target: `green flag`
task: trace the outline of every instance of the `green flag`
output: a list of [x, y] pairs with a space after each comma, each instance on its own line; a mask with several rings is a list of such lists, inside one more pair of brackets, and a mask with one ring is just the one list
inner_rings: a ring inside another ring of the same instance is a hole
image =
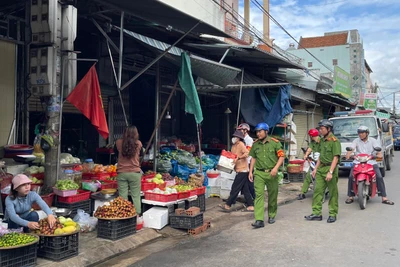
[[201, 107], [199, 99], [192, 75], [190, 59], [189, 55], [185, 51], [181, 55], [181, 67], [178, 76], [180, 85], [186, 95], [185, 100], [185, 112], [192, 114], [195, 116], [196, 123], [199, 124], [203, 121], [203, 116]]

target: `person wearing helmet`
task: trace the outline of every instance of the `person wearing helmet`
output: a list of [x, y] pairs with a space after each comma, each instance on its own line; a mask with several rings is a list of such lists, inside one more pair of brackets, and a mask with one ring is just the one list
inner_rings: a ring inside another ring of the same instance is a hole
[[245, 210], [250, 211], [254, 211], [254, 202], [249, 190], [248, 181], [248, 177], [249, 171], [247, 157], [248, 159], [249, 152], [246, 147], [244, 143], [244, 136], [242, 132], [238, 130], [236, 130], [232, 137], [232, 147], [231, 152], [237, 156], [235, 160], [235, 166], [236, 176], [232, 185], [230, 195], [225, 205], [221, 205], [222, 210], [230, 212], [231, 210], [231, 206], [235, 203], [237, 198], [240, 191], [242, 191], [245, 197], [247, 209]]
[[254, 183], [256, 195], [254, 208], [255, 210], [255, 222], [251, 225], [255, 228], [259, 228], [264, 227], [264, 202], [265, 196], [264, 189], [267, 185], [268, 197], [268, 224], [274, 224], [277, 211], [277, 202], [279, 182], [277, 178], [278, 170], [284, 160], [284, 152], [281, 143], [276, 139], [268, 136], [269, 126], [265, 123], [258, 123], [255, 129], [258, 140], [253, 145], [250, 151], [250, 156], [252, 157], [250, 165], [250, 171], [248, 177], [250, 181]]
[[[244, 140], [247, 150], [248, 148], [249, 152], [254, 142], [252, 137], [248, 134], [250, 131], [250, 127], [247, 123], [243, 123], [238, 126], [237, 130], [240, 130], [244, 135]], [[255, 198], [255, 196], [254, 183], [250, 182], [248, 182], [250, 193], [252, 196], [254, 200]], [[249, 155], [248, 160], [249, 165], [251, 161], [251, 157]]]
[[313, 220], [322, 221], [322, 206], [325, 193], [327, 186], [330, 194], [329, 207], [329, 216], [327, 222], [332, 223], [336, 222], [338, 211], [338, 166], [341, 154], [341, 146], [340, 142], [333, 134], [333, 123], [327, 119], [323, 119], [318, 123], [319, 131], [321, 135], [320, 148], [320, 155], [315, 168], [311, 175], [316, 178], [316, 184], [313, 196], [312, 207], [312, 214], [304, 217], [305, 219], [311, 221]]
[[[360, 126], [357, 131], [359, 137], [353, 141], [351, 146], [352, 150], [347, 152], [346, 159], [349, 159], [352, 153], [354, 152], [357, 154], [363, 153], [364, 154], [374, 154], [374, 148], [381, 147], [376, 139], [369, 137], [369, 128], [366, 126]], [[387, 197], [386, 190], [383, 178], [380, 171], [376, 160], [371, 160], [367, 162], [373, 166], [376, 176], [377, 188], [381, 195], [383, 204], [394, 205], [394, 202], [389, 200]], [[353, 203], [354, 199], [354, 193], [352, 189], [353, 177], [353, 166], [350, 171], [348, 182], [348, 199], [344, 202], [347, 204]], [[382, 151], [378, 151], [376, 157], [382, 159]], [[358, 163], [355, 159], [353, 165]]]
[[[304, 155], [304, 160], [307, 160], [312, 151], [314, 153], [316, 152], [320, 152], [320, 147], [319, 149], [320, 144], [320, 140], [319, 133], [317, 129], [311, 129], [307, 132], [311, 140], [310, 144]], [[309, 171], [306, 176], [306, 178], [303, 183], [301, 194], [300, 193], [297, 200], [301, 200], [306, 198], [306, 194], [312, 181], [311, 175]]]

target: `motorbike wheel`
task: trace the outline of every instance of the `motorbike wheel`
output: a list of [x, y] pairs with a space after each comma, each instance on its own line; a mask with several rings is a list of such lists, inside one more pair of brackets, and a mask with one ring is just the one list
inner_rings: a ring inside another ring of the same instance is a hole
[[358, 190], [357, 188], [358, 194], [358, 200], [361, 211], [362, 210], [366, 208], [368, 192], [367, 187], [365, 184], [365, 181], [360, 181], [358, 184]]
[[386, 170], [389, 171], [391, 170], [391, 155], [388, 155], [387, 157], [386, 166]]

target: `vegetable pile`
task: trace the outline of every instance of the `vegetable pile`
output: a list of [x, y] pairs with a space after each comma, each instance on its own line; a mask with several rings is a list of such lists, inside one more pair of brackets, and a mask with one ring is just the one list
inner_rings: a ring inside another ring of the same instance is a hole
[[79, 189], [79, 185], [73, 181], [71, 180], [58, 180], [55, 187], [59, 190], [74, 190]]

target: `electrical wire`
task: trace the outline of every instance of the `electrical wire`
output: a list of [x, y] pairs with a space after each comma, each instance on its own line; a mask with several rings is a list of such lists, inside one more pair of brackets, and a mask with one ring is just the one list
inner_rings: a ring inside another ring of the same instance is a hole
[[323, 66], [333, 73], [335, 72], [328, 66], [320, 60], [307, 49], [300, 44], [283, 26], [267, 11], [264, 8], [257, 0], [250, 0], [266, 15], [280, 28], [292, 39], [299, 45], [299, 47], [303, 49], [310, 55], [315, 59]]
[[323, 6], [335, 4], [349, 1], [347, 0], [340, 0], [342, 1], [328, 2], [324, 4], [315, 4], [303, 5], [304, 8], [304, 6], [308, 7], [311, 6], [309, 7], [316, 6]]

